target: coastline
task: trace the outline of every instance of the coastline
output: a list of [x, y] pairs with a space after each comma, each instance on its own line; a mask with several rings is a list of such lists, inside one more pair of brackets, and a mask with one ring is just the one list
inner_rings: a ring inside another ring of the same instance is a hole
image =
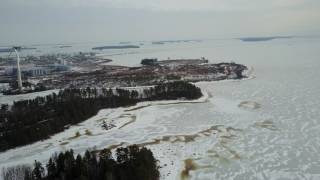
[[[44, 162], [55, 152], [63, 151], [72, 148], [77, 153], [83, 153], [87, 148], [102, 149], [108, 147], [112, 147], [125, 146], [133, 144], [146, 144], [146, 147], [150, 148], [159, 162], [161, 167], [161, 179], [176, 179], [181, 169], [183, 169], [183, 161], [177, 159], [174, 163], [170, 162], [172, 157], [165, 157], [161, 149], [170, 148], [170, 144], [166, 143], [155, 146], [151, 142], [160, 137], [166, 137], [173, 136], [181, 137], [195, 134], [209, 128], [208, 126], [198, 127], [196, 130], [181, 134], [182, 133], [177, 134], [167, 133], [164, 128], [155, 134], [147, 137], [143, 136], [130, 140], [116, 139], [100, 142], [103, 139], [111, 134], [123, 134], [125, 137], [125, 133], [117, 131], [130, 130], [130, 126], [139, 126], [139, 128], [144, 128], [144, 126], [135, 125], [136, 123], [150, 125], [151, 122], [145, 118], [139, 118], [139, 111], [149, 108], [182, 104], [207, 103], [212, 96], [203, 86], [201, 89], [203, 96], [195, 100], [174, 100], [152, 101], [139, 102], [137, 105], [123, 108], [105, 109], [100, 110], [98, 114], [76, 125], [70, 126], [70, 128], [49, 138], [50, 139], [5, 151], [0, 154], [0, 162], [1, 166], [12, 166], [25, 163], [27, 164], [32, 163], [34, 159]], [[227, 81], [230, 82], [252, 79], [250, 77], [245, 79], [237, 80], [207, 81], [193, 83], [196, 85], [208, 85]], [[101, 123], [104, 119], [115, 126], [107, 131], [101, 128]], [[140, 86], [138, 87], [126, 87], [132, 89], [139, 89], [151, 86]], [[81, 136], [75, 138], [74, 135], [78, 132], [80, 132]], [[85, 133], [88, 129], [92, 135], [86, 135]], [[22, 152], [26, 155], [23, 157], [19, 156]], [[169, 176], [162, 177], [165, 173]]]
[[[91, 136], [97, 136], [110, 133], [111, 132], [124, 127], [123, 125], [130, 122], [130, 116], [120, 116], [122, 115], [129, 111], [132, 111], [146, 107], [167, 105], [181, 103], [200, 103], [204, 102], [208, 99], [209, 95], [204, 92], [202, 97], [198, 99], [194, 100], [173, 100], [153, 101], [138, 102], [137, 105], [128, 107], [113, 108], [107, 109], [102, 109], [94, 116], [90, 118], [79, 124], [70, 126], [69, 128], [62, 132], [52, 136], [48, 139], [43, 141], [36, 142], [31, 144], [20, 147], [14, 148], [0, 153], [0, 165], [8, 164], [12, 165], [17, 163], [10, 164], [10, 159], [17, 159], [16, 155], [21, 153], [18, 151], [27, 152], [31, 152], [34, 148], [36, 152], [38, 147], [44, 147], [41, 151], [50, 151], [46, 145], [50, 145], [54, 149], [54, 142], [58, 148], [60, 144], [67, 145], [66, 141], [68, 141], [68, 139], [72, 139], [73, 135], [78, 131], [84, 132], [83, 130], [90, 128], [95, 129], [90, 131], [95, 133]], [[119, 115], [111, 118], [107, 118], [115, 123], [115, 128], [107, 130], [103, 130], [99, 125], [102, 119], [104, 119], [111, 112]], [[100, 148], [104, 148], [115, 144], [111, 142], [106, 144], [107, 146], [104, 145]], [[8, 157], [4, 154], [11, 155], [13, 156], [4, 160], [2, 156]], [[21, 161], [28, 164], [28, 162], [32, 163], [34, 161]], [[88, 145], [87, 148], [92, 148], [93, 146]], [[43, 158], [45, 160], [50, 156]], [[22, 163], [19, 160], [17, 164]], [[78, 151], [74, 148], [75, 152]], [[82, 140], [81, 136], [79, 139]], [[57, 150], [57, 152], [61, 150]]]

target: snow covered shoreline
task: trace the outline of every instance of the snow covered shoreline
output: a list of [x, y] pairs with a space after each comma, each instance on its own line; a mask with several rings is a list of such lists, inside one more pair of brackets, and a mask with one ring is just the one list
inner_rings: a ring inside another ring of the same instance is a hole
[[[25, 146], [13, 149], [0, 153], [0, 172], [3, 167], [8, 167], [16, 165], [27, 164], [33, 163], [35, 159], [44, 162], [55, 152], [66, 150], [70, 148], [74, 149], [75, 152], [82, 153], [87, 149], [93, 148], [100, 149], [116, 145], [117, 144], [111, 141], [99, 144], [97, 138], [92, 145], [88, 139], [96, 139], [93, 137], [102, 137], [111, 133], [119, 129], [122, 129], [129, 125], [136, 116], [132, 114], [128, 114], [128, 112], [151, 106], [158, 106], [171, 104], [190, 103], [200, 103], [206, 101], [208, 98], [208, 94], [204, 92], [202, 97], [196, 100], [191, 101], [181, 100], [159, 101], [153, 101], [141, 102], [134, 106], [124, 108], [108, 109], [103, 109], [99, 111], [97, 115], [79, 124], [72, 126], [68, 129], [51, 137], [50, 139], [38, 142]], [[113, 123], [114, 128], [107, 130], [101, 129], [101, 124], [104, 119], [109, 123]], [[36, 95], [32, 94], [28, 96], [18, 95], [22, 99], [31, 98]], [[82, 135], [79, 137], [74, 137], [78, 131]], [[45, 92], [46, 95], [56, 91], [54, 89], [53, 91]], [[7, 103], [13, 102], [9, 97]], [[111, 117], [107, 116], [112, 113]]]
[[[197, 143], [195, 140], [204, 140], [211, 136], [215, 136], [223, 131], [229, 133], [226, 129], [222, 130], [215, 129], [211, 126], [201, 125], [193, 130], [170, 133], [167, 129], [166, 125], [162, 125], [156, 126], [152, 124], [158, 119], [157, 114], [161, 117], [157, 109], [162, 107], [172, 106], [176, 106], [201, 103], [208, 103], [212, 97], [212, 89], [207, 87], [213, 84], [225, 81], [212, 82], [198, 82], [193, 84], [201, 88], [203, 96], [195, 100], [175, 100], [153, 101], [147, 101], [138, 103], [134, 106], [111, 109], [102, 109], [96, 115], [81, 123], [72, 126], [66, 130], [53, 136], [49, 139], [13, 149], [0, 153], [0, 174], [3, 167], [7, 167], [24, 164], [31, 164], [36, 160], [45, 163], [52, 154], [58, 152], [70, 149], [73, 149], [75, 153], [83, 153], [88, 149], [93, 149], [97, 150], [105, 148], [110, 148], [114, 149], [120, 146], [126, 146], [134, 144], [145, 146], [151, 149], [155, 157], [159, 160], [161, 179], [179, 179], [180, 173], [184, 167], [184, 160], [188, 157], [196, 158], [197, 156], [191, 149], [196, 148], [188, 142]], [[19, 95], [19, 99], [33, 98], [36, 94], [32, 94], [28, 96]], [[181, 151], [181, 147], [186, 155], [176, 156], [176, 151]], [[105, 123], [111, 128], [107, 130], [102, 127], [102, 123]], [[46, 95], [59, 90], [53, 90], [46, 92], [40, 94]], [[204, 155], [205, 151], [194, 150], [194, 151]], [[141, 111], [154, 114], [145, 115], [141, 114]], [[129, 136], [134, 130], [138, 130], [132, 137]], [[136, 87], [131, 89], [140, 89], [146, 87]], [[175, 110], [171, 112], [165, 112], [171, 114], [175, 114]], [[10, 103], [10, 98], [6, 101]], [[173, 121], [170, 117], [168, 120]], [[75, 135], [80, 133], [80, 136]]]
[[[13, 149], [0, 153], [0, 174], [3, 167], [7, 167], [24, 164], [28, 164], [32, 163], [36, 160], [45, 163], [53, 153], [71, 149], [76, 153], [84, 153], [85, 150], [92, 149], [115, 148], [121, 146], [127, 146], [132, 144], [143, 145], [151, 149], [160, 165], [161, 179], [177, 179], [181, 170], [184, 168], [184, 159], [190, 156], [195, 156], [190, 150], [194, 147], [184, 146], [187, 142], [186, 138], [191, 138], [193, 143], [195, 139], [202, 139], [218, 133], [212, 131], [211, 126], [201, 126], [193, 130], [171, 133], [168, 132], [166, 125], [154, 126], [153, 123], [158, 117], [155, 115], [147, 116], [139, 114], [146, 109], [148, 109], [155, 114], [159, 114], [156, 109], [160, 107], [185, 105], [199, 103], [208, 103], [212, 97], [212, 89], [206, 87], [212, 84], [226, 82], [224, 81], [198, 82], [194, 84], [202, 89], [203, 96], [196, 100], [179, 100], [157, 101], [151, 101], [141, 102], [134, 106], [124, 108], [106, 109], [99, 110], [98, 114], [79, 124], [72, 126], [68, 129], [51, 137], [50, 139], [38, 142], [25, 146]], [[38, 95], [43, 96], [59, 90], [51, 90], [39, 94], [34, 93], [27, 95], [18, 95], [18, 99], [24, 99], [33, 98]], [[176, 148], [183, 148], [189, 156], [183, 157], [175, 157]], [[143, 130], [135, 134], [134, 138], [130, 138], [130, 130]], [[10, 97], [5, 99], [7, 103], [12, 103], [17, 97]], [[102, 123], [106, 123], [111, 128], [107, 130], [102, 128]], [[139, 90], [147, 87], [133, 87], [129, 89], [134, 89]], [[243, 80], [228, 80], [228, 82], [237, 81]], [[202, 131], [210, 130], [202, 135]], [[175, 111], [165, 113], [175, 114]], [[150, 132], [146, 135], [144, 131]], [[251, 75], [246, 79], [251, 79]], [[75, 135], [80, 133], [80, 137]], [[173, 121], [170, 117], [168, 120]]]

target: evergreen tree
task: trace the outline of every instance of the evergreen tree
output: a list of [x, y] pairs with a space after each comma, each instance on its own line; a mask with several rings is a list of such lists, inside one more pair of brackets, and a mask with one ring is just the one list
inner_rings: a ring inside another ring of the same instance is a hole
[[52, 158], [50, 158], [48, 163], [46, 167], [48, 172], [47, 171], [48, 180], [54, 180], [55, 177], [57, 172], [56, 164], [53, 162]]
[[44, 175], [44, 168], [43, 168], [41, 163], [36, 161], [35, 160], [34, 167], [34, 168], [32, 172], [32, 179], [35, 180], [42, 180], [42, 179]]

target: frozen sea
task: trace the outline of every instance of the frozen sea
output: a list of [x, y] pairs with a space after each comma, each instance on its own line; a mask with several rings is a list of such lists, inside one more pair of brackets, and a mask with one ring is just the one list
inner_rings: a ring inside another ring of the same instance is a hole
[[[144, 45], [141, 49], [125, 50], [107, 50], [99, 53], [114, 60], [111, 64], [128, 65], [132, 66], [138, 65], [141, 59], [155, 57], [159, 59], [190, 58], [207, 57], [212, 63], [225, 61], [245, 64], [253, 69], [250, 79], [238, 81], [202, 82], [195, 84], [200, 87], [206, 95], [198, 101], [181, 103], [173, 101], [141, 103], [134, 107], [103, 110], [96, 116], [76, 126], [45, 141], [7, 151], [0, 154], [0, 168], [18, 164], [31, 163], [36, 159], [44, 161], [54, 152], [71, 148], [80, 153], [89, 148], [101, 148], [115, 145], [144, 144], [153, 151], [160, 164], [161, 179], [173, 180], [177, 179], [222, 180], [228, 179], [245, 180], [270, 180], [298, 180], [302, 179], [313, 180], [320, 179], [320, 50], [320, 38], [305, 38], [282, 39], [260, 42], [244, 42], [234, 39], [208, 40], [200, 42], [173, 43], [161, 45]], [[101, 130], [100, 125], [101, 119], [115, 123], [117, 127], [107, 131]], [[185, 170], [185, 162], [193, 163], [194, 169]], [[76, 139], [70, 139], [78, 131], [83, 135]], [[89, 136], [84, 133], [87, 129], [91, 131], [93, 135]], [[4, 101], [4, 97], [0, 97], [0, 102]]]

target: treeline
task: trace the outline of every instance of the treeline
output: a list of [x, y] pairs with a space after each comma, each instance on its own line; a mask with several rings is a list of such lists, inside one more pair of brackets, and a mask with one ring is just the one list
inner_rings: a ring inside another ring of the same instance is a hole
[[182, 81], [176, 81], [174, 82], [165, 83], [157, 85], [153, 88], [147, 89], [144, 90], [145, 100], [173, 100], [181, 98], [184, 98], [189, 100], [194, 99], [200, 98], [202, 95], [201, 89], [192, 84]]
[[118, 148], [115, 152], [114, 157], [109, 149], [104, 149], [98, 153], [87, 150], [83, 156], [79, 155], [75, 156], [72, 150], [53, 155], [45, 165], [43, 165], [36, 160], [33, 167], [23, 166], [12, 167], [7, 169], [3, 169], [2, 176], [3, 180], [158, 180], [160, 175], [158, 168], [157, 161], [154, 157], [152, 152], [145, 148], [140, 148], [136, 145], [125, 148]]
[[186, 82], [177, 81], [158, 85], [153, 88], [147, 89], [143, 91], [143, 94], [139, 94], [138, 91], [133, 90], [115, 89], [117, 90], [107, 89], [95, 89], [91, 88], [81, 89], [66, 89], [50, 95], [29, 100], [24, 100], [15, 102], [10, 107], [6, 104], [2, 104], [0, 110], [0, 151], [2, 151], [19, 146], [24, 145], [49, 138], [52, 135], [62, 131], [71, 125], [79, 123], [97, 114], [100, 109], [121, 107], [134, 105], [138, 102], [149, 100], [170, 100], [183, 98], [188, 99], [195, 99], [202, 96], [201, 90], [197, 87]]

